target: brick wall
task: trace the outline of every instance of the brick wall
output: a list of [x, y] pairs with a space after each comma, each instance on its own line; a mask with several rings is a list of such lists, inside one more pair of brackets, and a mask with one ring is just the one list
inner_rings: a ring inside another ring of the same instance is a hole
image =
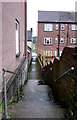
[[[75, 98], [77, 95], [77, 90], [76, 92], [77, 86], [76, 87], [77, 82], [76, 84], [77, 80], [77, 57], [74, 57], [74, 54], [73, 56], [75, 49], [74, 47], [65, 47], [64, 49], [61, 57], [60, 60], [56, 59], [54, 60], [53, 64], [50, 65], [45, 67], [44, 69], [43, 67], [43, 78], [45, 81], [45, 83], [51, 86], [54, 92], [56, 99], [62, 102], [62, 104], [65, 104], [70, 109], [74, 112], [76, 103], [75, 102], [76, 99]], [[70, 69], [73, 65], [74, 69], [75, 70], [68, 73], [70, 74], [67, 74], [61, 78], [57, 80], [57, 82], [54, 81]], [[52, 71], [50, 71], [50, 69], [52, 66]]]
[[7, 100], [10, 101], [8, 100], [13, 100], [14, 96], [18, 89], [17, 90], [18, 86], [18, 82], [19, 80], [19, 84], [24, 85], [25, 81], [27, 81], [27, 77], [28, 67], [27, 68], [28, 64], [28, 61], [25, 57], [21, 62], [19, 66], [15, 71], [15, 72], [19, 74], [18, 76], [15, 74], [12, 75], [7, 84]]
[[[23, 42], [25, 39], [25, 6], [23, 2], [6, 2], [2, 3], [2, 56], [3, 54], [2, 59], [3, 68], [14, 71], [14, 69], [18, 66], [20, 62], [23, 57]], [[16, 41], [15, 34], [16, 28], [15, 19], [17, 19], [20, 23], [20, 56], [16, 58]]]
[[[54, 51], [57, 51], [58, 53], [57, 47], [58, 49], [58, 43], [55, 43], [55, 38], [58, 38], [59, 32], [59, 27], [57, 31], [56, 29], [56, 23], [51, 23], [49, 24], [53, 24], [53, 31], [49, 32], [50, 31], [46, 32], [44, 30], [44, 24], [47, 24], [45, 23], [39, 23], [38, 21], [38, 39], [37, 43], [38, 41], [37, 48], [37, 53], [38, 55], [41, 54], [43, 55], [43, 51], [52, 51], [52, 56], [54, 56]], [[59, 51], [63, 51], [64, 47], [66, 46], [67, 38], [68, 24], [64, 24], [64, 30], [60, 30], [60, 39], [61, 41], [62, 35], [64, 39], [64, 43], [62, 43], [64, 44], [60, 43], [60, 47]], [[77, 44], [70, 44], [70, 39], [72, 38], [76, 38], [76, 32], [71, 30], [72, 28], [72, 24], [69, 24], [69, 30], [68, 43], [68, 47], [70, 45], [75, 46], [73, 45], [77, 45]], [[45, 45], [44, 42], [44, 38], [47, 37], [52, 38], [52, 45]], [[61, 29], [61, 23], [60, 25], [60, 29]]]
[[[2, 75], [2, 68], [5, 68], [7, 70], [15, 71], [15, 70], [19, 65], [23, 59], [24, 58], [23, 54], [24, 55], [24, 49], [27, 50], [26, 49], [26, 45], [25, 43], [25, 48], [24, 48], [23, 47], [23, 42], [26, 41], [27, 26], [26, 22], [27, 24], [27, 11], [24, 11], [28, 9], [24, 7], [26, 6], [27, 7], [25, 2], [0, 2], [0, 17], [1, 19], [2, 18], [2, 28], [1, 27], [1, 20], [0, 18], [0, 38], [1, 38], [1, 34], [2, 36], [2, 49], [1, 46], [1, 40], [0, 41], [0, 57], [1, 55], [2, 53], [2, 60], [1, 57], [0, 58], [0, 91], [1, 89], [1, 83], [3, 82]], [[16, 57], [16, 24], [15, 20], [16, 18], [19, 22], [20, 26], [20, 32], [19, 30], [20, 34], [19, 36], [20, 38], [20, 56], [18, 57]], [[13, 86], [9, 84], [10, 86], [9, 90], [13, 90], [14, 88], [13, 89], [14, 83]], [[7, 74], [7, 81], [11, 76], [11, 74]], [[10, 79], [8, 83], [12, 83], [11, 79]], [[2, 6], [2, 12], [1, 11], [1, 4]], [[2, 16], [3, 17], [1, 17], [1, 12], [2, 14]], [[1, 29], [2, 30], [2, 34], [1, 33]], [[2, 61], [2, 65], [1, 67], [1, 63]], [[9, 96], [10, 98], [10, 93]], [[25, 50], [25, 54], [26, 52]], [[27, 70], [26, 71], [27, 73]]]
[[[54, 43], [55, 41], [54, 40], [57, 35], [58, 35], [58, 31], [54, 32], [56, 33], [52, 32], [44, 32], [44, 24], [42, 23], [38, 23], [38, 39], [37, 43], [38, 41], [37, 48], [37, 52], [39, 56], [39, 52], [40, 54], [44, 54], [43, 53], [44, 50], [51, 51], [55, 50], [53, 51], [57, 50], [56, 47], [57, 49], [57, 45], [56, 43], [54, 47]], [[44, 37], [49, 37], [53, 38], [53, 44], [51, 45], [47, 45], [49, 46], [45, 45], [44, 44]], [[54, 28], [53, 27], [53, 29], [54, 29]]]

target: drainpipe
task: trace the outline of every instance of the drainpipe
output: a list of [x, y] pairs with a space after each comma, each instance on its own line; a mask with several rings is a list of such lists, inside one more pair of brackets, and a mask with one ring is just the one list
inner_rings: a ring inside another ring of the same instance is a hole
[[69, 22], [67, 25], [67, 37], [66, 46], [68, 46], [68, 42], [69, 34]]
[[60, 58], [60, 21], [59, 23], [59, 29], [58, 40], [58, 58]]

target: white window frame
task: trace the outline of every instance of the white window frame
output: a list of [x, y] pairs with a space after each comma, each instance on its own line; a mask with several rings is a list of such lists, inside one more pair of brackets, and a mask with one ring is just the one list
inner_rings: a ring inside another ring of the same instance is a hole
[[[60, 41], [61, 44], [65, 43], [64, 42], [64, 38], [62, 37]], [[63, 42], [62, 43], [62, 41], [63, 41]]]
[[70, 43], [72, 44], [76, 44], [77, 42], [76, 38], [71, 38]]
[[55, 38], [55, 42], [57, 45], [58, 41], [58, 38]]
[[64, 30], [64, 24], [61, 24], [61, 30]]
[[44, 24], [44, 31], [49, 31], [49, 32], [53, 31], [53, 24]]
[[44, 44], [47, 45], [52, 45], [52, 38], [46, 38], [48, 37], [44, 38]]
[[48, 51], [48, 56], [50, 56], [50, 51]]
[[72, 25], [72, 31], [75, 30], [77, 30], [77, 25], [73, 24]]
[[56, 24], [56, 30], [58, 30], [58, 24]]
[[52, 56], [52, 51], [45, 51], [45, 52], [44, 56]]
[[19, 56], [20, 50], [20, 46], [19, 33], [19, 23], [16, 19], [15, 24], [16, 22], [16, 56]]

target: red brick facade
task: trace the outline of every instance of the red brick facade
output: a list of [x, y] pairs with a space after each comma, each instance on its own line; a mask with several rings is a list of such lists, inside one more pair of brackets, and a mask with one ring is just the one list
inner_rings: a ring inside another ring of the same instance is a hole
[[[74, 25], [74, 22], [73, 24], [71, 23], [66, 24], [68, 23], [61, 23], [59, 24], [58, 22], [52, 22], [54, 23], [50, 22], [52, 23], [46, 22], [39, 22], [38, 20], [38, 40], [37, 49], [37, 53], [38, 55], [41, 54], [44, 56], [53, 56], [51, 57], [56, 56], [55, 54], [55, 50], [58, 56], [58, 48], [57, 50], [58, 46], [58, 41], [59, 37], [58, 39], [59, 31], [59, 27], [60, 29], [60, 44], [59, 51], [61, 56], [61, 51], [63, 51], [64, 47], [67, 46], [67, 38], [68, 40], [68, 46], [74, 45], [73, 46], [75, 45], [76, 47], [77, 43], [77, 38], [75, 32], [76, 34], [76, 30], [72, 30], [72, 25]], [[52, 31], [46, 31], [44, 30], [45, 24], [52, 24], [53, 26], [53, 27]], [[52, 38], [52, 44], [48, 45], [49, 44], [44, 44], [44, 40], [45, 36], [47, 38]], [[71, 38], [76, 38], [76, 43], [71, 43]], [[61, 24], [64, 24], [64, 30], [61, 30]], [[58, 24], [58, 30], [56, 30], [56, 24]], [[61, 39], [63, 36], [63, 43], [61, 43]], [[55, 43], [55, 38], [57, 38], [57, 43]], [[50, 53], [46, 53], [47, 50], [47, 52], [50, 51], [48, 52], [52, 51], [52, 53], [48, 54]], [[67, 36], [68, 34], [68, 38]], [[59, 26], [60, 25], [60, 28]]]
[[[27, 2], [2, 2], [1, 4], [0, 2], [0, 7], [2, 3], [2, 68], [5, 68], [3, 69], [14, 71], [16, 68], [20, 63], [23, 58], [23, 55], [26, 54], [26, 36], [27, 30], [26, 32], [27, 28], [27, 14], [26, 16], [27, 10], [26, 12], [27, 8], [26, 9], [27, 5]], [[16, 19], [19, 23], [19, 44], [20, 54], [17, 58], [16, 55]], [[1, 34], [0, 32], [0, 36], [1, 38]], [[2, 81], [1, 78], [0, 81]], [[1, 23], [1, 18], [0, 21]], [[8, 74], [8, 76], [7, 79], [9, 76]], [[0, 48], [1, 50], [1, 46]], [[0, 61], [1, 63], [1, 59]]]

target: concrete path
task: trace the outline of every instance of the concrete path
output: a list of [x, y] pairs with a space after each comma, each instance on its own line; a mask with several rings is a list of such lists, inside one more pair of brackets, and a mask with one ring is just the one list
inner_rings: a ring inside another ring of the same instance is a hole
[[23, 101], [20, 101], [17, 105], [13, 106], [12, 111], [12, 116], [16, 118], [64, 118], [64, 111], [60, 106], [55, 103], [54, 104], [54, 99], [52, 95], [51, 94], [51, 98], [50, 99], [48, 95], [49, 95], [50, 88], [46, 85], [38, 85], [38, 80], [29, 80], [27, 84], [24, 88], [24, 96]]
[[28, 76], [28, 80], [31, 79], [41, 79], [41, 77], [39, 69], [39, 65], [36, 59], [36, 56], [33, 56], [32, 62], [29, 69]]
[[55, 102], [54, 98], [52, 94], [52, 91], [49, 86], [45, 85], [41, 85], [39, 84], [39, 80], [37, 80], [37, 78], [39, 71], [37, 71], [36, 66], [36, 60], [34, 63], [34, 59], [36, 58], [34, 58], [32, 63], [31, 70], [29, 74], [30, 74], [31, 79], [29, 80], [28, 81], [24, 88], [24, 96], [23, 101], [19, 101], [15, 106], [14, 105], [11, 111], [12, 117], [15, 118], [62, 118], [60, 119], [64, 118], [64, 109], [62, 109], [59, 105], [58, 106]]

